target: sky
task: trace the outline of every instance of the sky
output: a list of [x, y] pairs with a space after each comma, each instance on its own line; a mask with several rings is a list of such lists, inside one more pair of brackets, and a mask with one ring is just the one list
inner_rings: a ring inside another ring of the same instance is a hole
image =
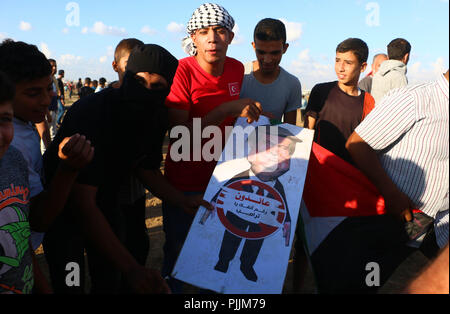
[[[386, 46], [392, 39], [400, 37], [408, 40], [412, 46], [407, 75], [410, 83], [418, 83], [434, 79], [437, 74], [447, 71], [449, 64], [449, 0], [443, 0], [294, 0], [220, 0], [211, 2], [222, 5], [235, 19], [235, 37], [228, 50], [228, 55], [244, 63], [256, 59], [252, 46], [254, 28], [258, 21], [268, 17], [282, 20], [286, 24], [289, 47], [280, 64], [284, 69], [298, 77], [304, 90], [310, 90], [315, 84], [336, 79], [334, 68], [335, 49], [340, 42], [350, 37], [356, 37], [365, 41], [369, 48], [368, 69], [375, 53], [386, 52]], [[0, 40], [10, 38], [36, 45], [47, 57], [55, 59], [59, 69], [64, 69], [66, 81], [89, 77], [93, 79], [104, 77], [109, 81], [117, 80], [117, 75], [111, 67], [115, 47], [121, 39], [133, 37], [148, 43], [154, 43], [163, 46], [179, 59], [187, 57], [181, 47], [181, 39], [186, 36], [186, 25], [195, 9], [206, 1], [165, 0], [138, 0], [119, 1], [115, 0], [80, 0], [76, 1], [56, 0], [0, 0]]]

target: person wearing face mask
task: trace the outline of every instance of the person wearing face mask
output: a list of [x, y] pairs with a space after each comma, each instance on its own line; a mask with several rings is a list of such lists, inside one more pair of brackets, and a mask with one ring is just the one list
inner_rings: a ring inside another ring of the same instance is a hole
[[[169, 292], [167, 285], [157, 270], [147, 269], [135, 259], [124, 244], [127, 236], [127, 232], [120, 206], [122, 202], [124, 183], [132, 176], [137, 177], [152, 194], [176, 205], [187, 208], [210, 205], [197, 197], [188, 197], [172, 187], [163, 176], [159, 170], [162, 157], [162, 144], [167, 128], [167, 110], [164, 105], [164, 101], [169, 91], [178, 62], [168, 51], [158, 45], [146, 44], [135, 48], [131, 53], [121, 87], [117, 89], [107, 89], [77, 102], [69, 109], [60, 130], [54, 142], [56, 146], [64, 134], [71, 134], [81, 129], [96, 149], [96, 156], [78, 177], [64, 212], [51, 227], [44, 241], [44, 248], [55, 293], [84, 293], [84, 259], [83, 252], [86, 247], [92, 286], [91, 293], [164, 293]], [[66, 281], [67, 272], [65, 268], [68, 262], [77, 262], [82, 274], [77, 285], [67, 286]], [[53, 144], [45, 155], [44, 168], [46, 177], [51, 177], [55, 166], [55, 152]], [[123, 290], [124, 284], [127, 290]]]

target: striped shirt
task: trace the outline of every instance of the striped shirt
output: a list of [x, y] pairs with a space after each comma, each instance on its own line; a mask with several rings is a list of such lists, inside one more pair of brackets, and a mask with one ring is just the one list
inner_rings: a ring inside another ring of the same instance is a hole
[[380, 161], [387, 174], [400, 190], [404, 193], [426, 214], [434, 218], [436, 237], [438, 245], [442, 247], [448, 242], [449, 232], [448, 226], [449, 222], [449, 83], [442, 74], [437, 81], [392, 90], [372, 111], [366, 118], [354, 131], [377, 152]]

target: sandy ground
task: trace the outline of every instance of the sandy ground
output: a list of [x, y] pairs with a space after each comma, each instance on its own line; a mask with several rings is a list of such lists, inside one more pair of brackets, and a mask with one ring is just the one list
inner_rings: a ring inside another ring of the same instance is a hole
[[[164, 246], [165, 236], [162, 227], [163, 222], [162, 217], [160, 200], [147, 193], [146, 212], [146, 222], [150, 243], [150, 248], [147, 260], [146, 266], [160, 270], [162, 265], [163, 255], [162, 247]], [[427, 260], [420, 252], [416, 252], [409, 257], [397, 270], [386, 284], [379, 291], [380, 294], [393, 294], [400, 293], [409, 281], [412, 278], [422, 269], [427, 262]], [[305, 294], [315, 294], [315, 285], [313, 276], [309, 268], [307, 272], [301, 291], [294, 291], [292, 286], [293, 282], [293, 269], [292, 258], [289, 262], [283, 292], [283, 294], [292, 294], [296, 293]], [[42, 247], [36, 251], [39, 263], [48, 279], [48, 269], [43, 252]], [[186, 293], [196, 293], [198, 289], [187, 284], [185, 288]], [[298, 119], [297, 125], [302, 125], [301, 119]], [[167, 150], [167, 140], [164, 147], [166, 153]], [[76, 96], [71, 99], [75, 100]]]

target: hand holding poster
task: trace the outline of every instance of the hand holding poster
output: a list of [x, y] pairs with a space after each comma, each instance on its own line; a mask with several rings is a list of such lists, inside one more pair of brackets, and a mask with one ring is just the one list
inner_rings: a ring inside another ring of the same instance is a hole
[[[171, 276], [196, 286], [222, 293], [281, 293], [285, 277], [296, 224], [313, 137], [313, 131], [287, 124], [257, 126], [255, 122], [250, 125], [236, 125], [228, 139], [221, 159], [218, 163], [203, 198], [212, 203], [216, 209], [212, 212], [201, 207], [197, 213]], [[244, 135], [244, 140], [237, 138]], [[245, 146], [236, 144], [244, 142]]]

